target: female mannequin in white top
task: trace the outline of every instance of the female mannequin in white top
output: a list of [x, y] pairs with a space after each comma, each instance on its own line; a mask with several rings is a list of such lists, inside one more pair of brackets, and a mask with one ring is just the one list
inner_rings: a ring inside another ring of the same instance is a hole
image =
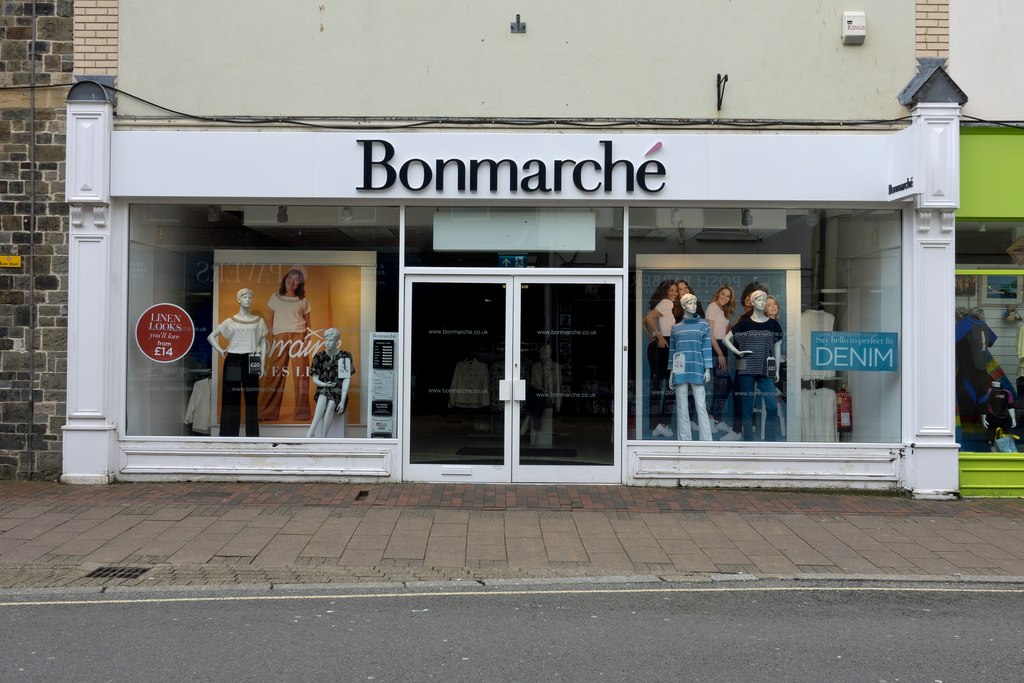
[[[267, 328], [262, 318], [250, 311], [253, 299], [252, 289], [243, 288], [235, 295], [240, 307], [238, 313], [224, 320], [207, 338], [213, 349], [219, 353], [223, 360], [221, 387], [221, 415], [219, 436], [239, 436], [241, 402], [244, 396], [246, 436], [259, 437], [258, 404], [259, 380], [265, 370]], [[229, 341], [227, 349], [220, 347], [218, 336], [222, 336]]]

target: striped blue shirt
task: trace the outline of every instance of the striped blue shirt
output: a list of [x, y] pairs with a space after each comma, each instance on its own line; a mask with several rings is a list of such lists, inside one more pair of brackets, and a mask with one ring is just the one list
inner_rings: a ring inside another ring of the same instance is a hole
[[674, 325], [671, 330], [669, 349], [669, 369], [672, 374], [672, 384], [704, 384], [704, 370], [712, 368], [712, 349], [710, 327], [706, 320], [699, 318], [684, 318], [682, 321]]

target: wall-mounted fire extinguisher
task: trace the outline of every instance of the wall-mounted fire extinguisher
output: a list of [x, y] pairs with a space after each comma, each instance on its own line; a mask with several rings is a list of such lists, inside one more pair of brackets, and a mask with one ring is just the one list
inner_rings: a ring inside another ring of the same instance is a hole
[[852, 431], [852, 395], [847, 391], [846, 384], [842, 384], [839, 390], [836, 394], [836, 404], [837, 410], [836, 415], [837, 425], [837, 431], [842, 432], [848, 432]]

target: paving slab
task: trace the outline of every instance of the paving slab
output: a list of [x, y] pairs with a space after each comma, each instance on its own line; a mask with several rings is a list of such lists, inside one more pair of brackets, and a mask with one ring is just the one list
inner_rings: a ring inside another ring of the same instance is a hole
[[[0, 588], [118, 586], [123, 589], [185, 585], [250, 585], [478, 581], [600, 577], [612, 572], [625, 576], [655, 573], [708, 581], [713, 576], [803, 576], [929, 579], [940, 577], [986, 576], [1024, 583], [1024, 500], [915, 501], [904, 497], [830, 492], [754, 491], [612, 486], [523, 486], [519, 485], [227, 483], [183, 482], [87, 487], [38, 482], [0, 482]], [[89, 570], [107, 565], [143, 567], [145, 574], [137, 579], [90, 579]]]

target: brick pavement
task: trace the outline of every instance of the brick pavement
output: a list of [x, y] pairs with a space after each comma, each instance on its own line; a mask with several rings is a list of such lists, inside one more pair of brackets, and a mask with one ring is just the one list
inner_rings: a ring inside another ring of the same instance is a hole
[[[644, 576], [668, 580], [701, 580], [723, 575], [820, 578], [909, 577], [925, 579], [985, 577], [1024, 581], [1024, 500], [915, 501], [905, 497], [846, 493], [589, 486], [514, 486], [409, 484], [225, 483], [123, 484], [88, 488], [38, 482], [0, 482], [0, 588], [376, 582], [521, 580], [568, 577]], [[88, 578], [87, 573], [105, 567], [145, 569], [138, 578]]]

